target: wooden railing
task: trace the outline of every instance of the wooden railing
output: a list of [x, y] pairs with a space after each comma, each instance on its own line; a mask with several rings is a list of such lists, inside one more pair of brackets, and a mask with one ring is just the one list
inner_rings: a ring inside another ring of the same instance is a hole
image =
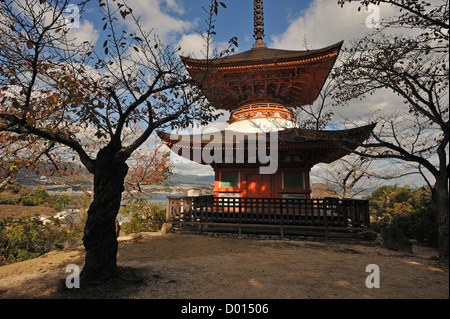
[[364, 200], [329, 198], [312, 199], [306, 198], [240, 198], [226, 197], [201, 196], [197, 197], [168, 197], [166, 220], [181, 223], [203, 223], [252, 224], [288, 226], [316, 226], [328, 228], [369, 228], [370, 224], [368, 201]]

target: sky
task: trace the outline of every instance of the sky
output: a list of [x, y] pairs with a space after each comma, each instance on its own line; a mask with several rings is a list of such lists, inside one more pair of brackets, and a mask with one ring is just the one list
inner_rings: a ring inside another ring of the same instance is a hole
[[[365, 20], [370, 14], [363, 9], [358, 12], [358, 1], [345, 5], [343, 9], [337, 4], [337, 0], [264, 0], [265, 41], [269, 47], [284, 49], [305, 49], [304, 38], [310, 48], [317, 48], [327, 46], [341, 40], [348, 40], [362, 35], [370, 31], [365, 25]], [[202, 8], [209, 6], [209, 0], [128, 0], [127, 3], [133, 8], [133, 12], [141, 16], [142, 25], [148, 29], [152, 29], [168, 43], [183, 44], [183, 53], [199, 53], [197, 49], [201, 47], [200, 40], [195, 31], [202, 31], [206, 28], [204, 22], [206, 15]], [[249, 50], [254, 42], [253, 35], [253, 0], [222, 0], [227, 8], [219, 7], [219, 14], [216, 18], [216, 44], [225, 43], [232, 37], [238, 37], [239, 51]], [[103, 23], [96, 7], [88, 4], [85, 14], [81, 17], [78, 35], [84, 39], [99, 39]], [[380, 8], [380, 15], [388, 15], [392, 14], [392, 7]]]
[[[358, 11], [359, 1], [355, 1], [341, 8], [335, 0], [264, 0], [264, 17], [265, 35], [264, 42], [271, 48], [298, 50], [322, 48], [343, 40], [345, 46], [350, 40], [359, 38], [373, 31], [374, 18], [386, 18], [396, 13], [392, 6], [381, 6], [368, 11], [364, 8]], [[209, 0], [128, 0], [127, 3], [133, 8], [133, 12], [141, 16], [141, 24], [147, 30], [153, 29], [165, 43], [176, 46], [181, 45], [181, 55], [192, 55], [198, 58], [202, 58], [203, 42], [197, 31], [204, 32], [206, 14], [202, 8], [209, 6]], [[219, 7], [219, 13], [215, 23], [216, 27], [215, 48], [223, 49], [230, 38], [237, 37], [239, 46], [236, 52], [241, 52], [251, 49], [254, 42], [253, 35], [253, 0], [222, 0], [227, 8]], [[398, 96], [390, 94], [379, 94], [334, 110], [335, 118], [351, 118], [356, 122], [370, 112], [378, 110], [385, 111], [393, 110], [402, 103]], [[78, 28], [71, 30], [79, 39], [92, 41], [98, 45], [103, 44], [102, 23], [97, 8], [88, 6], [79, 23]], [[174, 173], [205, 175], [213, 174], [212, 167], [189, 162], [177, 157], [172, 157], [174, 162]], [[399, 181], [399, 184], [412, 184], [419, 186], [424, 183], [413, 176]], [[226, 118], [222, 117], [211, 126], [224, 127]]]

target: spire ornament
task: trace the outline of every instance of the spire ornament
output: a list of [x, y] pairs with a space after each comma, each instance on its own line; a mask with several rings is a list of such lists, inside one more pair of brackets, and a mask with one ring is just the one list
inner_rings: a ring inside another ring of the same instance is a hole
[[254, 35], [253, 35], [256, 41], [252, 48], [265, 47], [266, 47], [266, 45], [263, 41], [264, 33], [264, 23], [263, 4], [263, 0], [254, 0]]

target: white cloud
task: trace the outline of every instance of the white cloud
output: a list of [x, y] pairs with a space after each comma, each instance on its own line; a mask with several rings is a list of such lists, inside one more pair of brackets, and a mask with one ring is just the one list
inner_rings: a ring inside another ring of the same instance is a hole
[[[214, 175], [214, 171], [210, 165], [204, 165], [191, 161], [176, 154], [172, 152], [170, 152], [170, 160], [173, 165], [173, 173], [177, 174], [186, 175], [192, 175], [207, 176]], [[170, 151], [170, 148], [167, 145], [163, 144], [160, 150], [163, 152]]]
[[83, 19], [85, 20], [82, 20], [78, 28], [72, 27], [69, 31], [67, 36], [71, 39], [74, 39], [75, 44], [79, 45], [86, 41], [89, 42], [94, 46], [99, 37], [99, 32], [94, 27], [93, 23], [88, 20]]
[[197, 33], [193, 33], [191, 34], [187, 34], [183, 35], [177, 45], [181, 47], [180, 54], [182, 56], [191, 56], [197, 58], [201, 58], [206, 54], [205, 41], [201, 35]]
[[[360, 4], [358, 0], [353, 3], [346, 3], [342, 9], [335, 1], [323, 0], [314, 0], [308, 8], [300, 13], [296, 19], [293, 19], [290, 25], [283, 34], [271, 36], [271, 46], [282, 49], [290, 49], [294, 50], [305, 49], [304, 40], [306, 37], [308, 49], [315, 49], [327, 46], [343, 40], [348, 40], [360, 37], [372, 31], [366, 25], [366, 20], [372, 12], [366, 12], [364, 7], [357, 11]], [[380, 5], [379, 10], [380, 18], [382, 19], [393, 15], [395, 11], [394, 7]]]
[[[190, 21], [177, 18], [176, 15], [180, 15], [184, 13], [184, 8], [181, 1], [177, 0], [130, 0], [126, 3], [133, 9], [133, 14], [141, 18], [139, 22], [143, 30], [152, 31], [157, 35], [165, 42], [173, 42], [175, 39], [175, 35], [184, 33], [190, 31], [195, 27], [196, 21]], [[131, 19], [127, 18], [125, 22], [130, 27], [134, 27], [134, 23]]]
[[[200, 59], [205, 58], [207, 53], [206, 46], [206, 34], [202, 35], [198, 33], [192, 33], [188, 34], [184, 34], [176, 45], [181, 47], [181, 51], [178, 53], [182, 56], [189, 56]], [[228, 48], [229, 43], [224, 41], [213, 41], [210, 46], [208, 53], [211, 58]]]
[[170, 10], [179, 14], [184, 14], [185, 11], [183, 6], [182, 3], [176, 0], [165, 0], [161, 2], [166, 5]]
[[214, 171], [210, 165], [203, 165], [190, 161], [172, 153], [171, 154], [171, 160], [174, 165], [173, 169], [173, 173], [177, 174], [188, 175], [192, 175], [207, 176], [214, 175]]
[[396, 111], [400, 111], [408, 112], [407, 106], [404, 103], [403, 98], [394, 93], [390, 90], [386, 89], [379, 89], [375, 94], [367, 96], [361, 100], [359, 99], [352, 99], [348, 104], [336, 107], [332, 110], [335, 116], [332, 119], [339, 122], [345, 119], [351, 120], [357, 122], [361, 119], [367, 119], [369, 115], [374, 113], [381, 114], [390, 114]]

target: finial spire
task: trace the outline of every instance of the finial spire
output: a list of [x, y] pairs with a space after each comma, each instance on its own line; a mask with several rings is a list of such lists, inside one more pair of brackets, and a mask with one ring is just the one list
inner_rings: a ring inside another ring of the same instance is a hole
[[266, 47], [265, 43], [263, 42], [264, 32], [264, 23], [263, 4], [263, 0], [254, 0], [254, 37], [256, 41], [254, 45], [253, 44], [253, 48], [262, 47]]

